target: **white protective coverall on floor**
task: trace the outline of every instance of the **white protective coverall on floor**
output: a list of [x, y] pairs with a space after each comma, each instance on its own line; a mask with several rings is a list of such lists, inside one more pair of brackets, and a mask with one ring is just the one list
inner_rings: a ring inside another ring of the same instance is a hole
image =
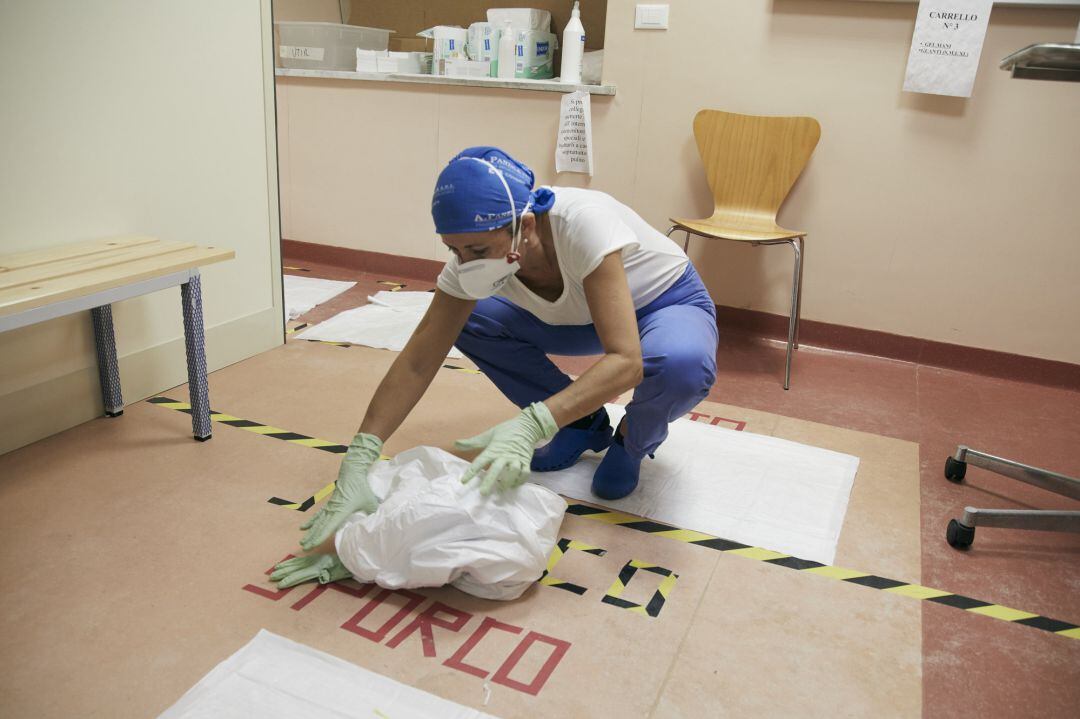
[[450, 584], [464, 592], [486, 599], [510, 600], [518, 597], [541, 576], [558, 535], [567, 504], [559, 495], [544, 487], [527, 482], [513, 490], [481, 496], [479, 478], [463, 485], [460, 479], [470, 463], [435, 447], [416, 447], [371, 468], [368, 478], [372, 489], [382, 503], [372, 515], [353, 514], [338, 531], [334, 540], [340, 560], [359, 583], [373, 582], [385, 588], [435, 587]]

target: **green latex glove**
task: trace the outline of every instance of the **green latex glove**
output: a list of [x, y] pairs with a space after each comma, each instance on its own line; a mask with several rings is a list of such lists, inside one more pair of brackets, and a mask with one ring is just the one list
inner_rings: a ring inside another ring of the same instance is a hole
[[542, 403], [537, 402], [522, 410], [518, 416], [472, 438], [455, 442], [456, 448], [460, 450], [483, 450], [462, 477], [463, 484], [469, 481], [481, 470], [485, 471], [481, 489], [481, 494], [488, 495], [496, 485], [503, 490], [518, 486], [528, 479], [532, 459], [536, 444], [542, 440], [551, 438], [559, 429], [547, 407]]
[[334, 490], [324, 506], [300, 528], [306, 532], [299, 544], [308, 551], [321, 544], [336, 531], [346, 518], [356, 512], [373, 513], [378, 507], [378, 500], [370, 488], [367, 479], [369, 468], [379, 459], [383, 442], [372, 434], [357, 433], [342, 461]]
[[276, 583], [281, 590], [290, 587], [316, 579], [321, 585], [349, 578], [351, 574], [334, 554], [317, 554], [307, 556], [295, 557], [284, 561], [276, 565], [270, 576], [270, 580]]

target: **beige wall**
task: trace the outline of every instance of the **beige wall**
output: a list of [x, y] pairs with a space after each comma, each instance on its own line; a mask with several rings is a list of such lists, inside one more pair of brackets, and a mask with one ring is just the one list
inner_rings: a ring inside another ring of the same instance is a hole
[[[669, 32], [633, 31], [633, 2], [609, 0], [603, 80], [619, 87], [615, 98], [593, 97], [596, 176], [554, 175], [553, 150], [560, 95], [549, 93], [294, 79], [278, 79], [284, 235], [291, 239], [443, 260], [428, 214], [430, 191], [439, 169], [456, 151], [469, 144], [498, 144], [531, 165], [543, 181], [600, 188], [631, 204], [652, 224], [666, 230], [669, 216], [705, 216], [712, 205], [691, 134], [691, 116], [703, 106], [747, 113], [813, 115], [823, 124], [822, 143], [781, 214], [781, 224], [809, 231], [803, 315], [810, 319], [1079, 363], [1080, 251], [1080, 131], [1080, 94], [1074, 84], [1013, 80], [995, 66], [1003, 55], [1033, 42], [1072, 40], [1080, 10], [994, 9], [973, 98], [968, 100], [906, 94], [900, 91], [914, 21], [915, 5], [815, 0], [734, 1], [678, 0], [672, 3]], [[783, 248], [749, 248], [696, 241], [690, 251], [719, 304], [786, 313], [791, 254]]]
[[294, 0], [272, 0], [273, 17], [274, 21], [294, 21], [342, 23], [342, 8], [344, 4], [347, 15], [349, 0]]
[[[21, 1], [0, 4], [0, 117], [3, 139], [0, 150], [0, 252], [22, 251], [117, 234], [144, 234], [235, 249], [236, 259], [202, 271], [209, 365], [214, 369], [282, 342], [282, 328], [269, 2], [160, 1], [130, 0], [101, 3]], [[101, 407], [89, 312], [0, 334], [0, 453], [99, 415]], [[179, 289], [171, 289], [116, 304], [114, 314], [125, 402], [131, 402], [186, 381]]]

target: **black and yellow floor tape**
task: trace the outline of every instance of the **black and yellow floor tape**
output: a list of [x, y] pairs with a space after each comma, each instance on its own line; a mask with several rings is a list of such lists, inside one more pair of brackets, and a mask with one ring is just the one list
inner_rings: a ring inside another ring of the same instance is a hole
[[550, 556], [546, 567], [538, 582], [543, 585], [554, 587], [582, 595], [586, 592], [586, 588], [579, 585], [556, 578], [550, 573], [568, 551], [580, 551], [598, 556], [606, 556], [607, 550], [589, 545], [579, 541], [560, 537]]
[[[257, 434], [337, 454], [344, 454], [349, 447], [296, 433], [260, 423], [211, 410], [211, 421], [239, 428]], [[149, 403], [190, 414], [191, 408], [189, 403], [177, 401], [167, 397], [158, 396], [148, 399]]]
[[[570, 503], [567, 512], [578, 517], [691, 544], [836, 581], [841, 581], [922, 601], [928, 601], [1004, 621], [1031, 627], [1073, 639], [1080, 639], [1080, 626], [1067, 622], [950, 592], [799, 558], [764, 548], [749, 545], [607, 509], [579, 503]], [[211, 420], [257, 434], [337, 454], [346, 453], [346, 446], [307, 436], [218, 412], [212, 411]], [[625, 606], [619, 595], [629, 580], [638, 569], [652, 571], [666, 577], [661, 583], [669, 593], [678, 576], [662, 567], [631, 561], [625, 567], [605, 598], [607, 603]], [[306, 511], [333, 492], [334, 483], [330, 483], [301, 503], [272, 497], [270, 503], [299, 511]], [[149, 398], [150, 403], [190, 414], [190, 404], [164, 397]], [[568, 541], [565, 548], [560, 546], [561, 553], [574, 549], [596, 553], [597, 548]], [[647, 614], [655, 601], [663, 602], [654, 595], [649, 605], [634, 610]], [[550, 586], [561, 583], [544, 572]], [[549, 569], [555, 565], [549, 561]]]
[[[236, 417], [211, 410], [211, 421], [224, 424], [262, 435], [336, 454], [345, 454], [348, 450], [347, 446], [295, 433], [268, 425]], [[267, 502], [299, 511], [307, 511], [315, 504], [328, 496], [333, 490], [335, 483], [331, 482], [312, 496], [302, 502], [297, 502], [272, 496]], [[158, 396], [151, 398], [147, 402], [189, 414], [191, 410], [189, 403]], [[380, 459], [390, 459], [386, 455]]]
[[[636, 613], [653, 617], [658, 616], [679, 577], [667, 568], [637, 560], [630, 560], [621, 569], [617, 578], [602, 597], [601, 601]], [[538, 582], [542, 585], [565, 590], [580, 596], [587, 592], [587, 588], [555, 577], [552, 573], [568, 551], [579, 551], [601, 557], [607, 555], [607, 550], [568, 538], [560, 538], [549, 557], [546, 567]], [[658, 587], [647, 604], [641, 605], [623, 598], [622, 594], [639, 569], [654, 573], [663, 577]], [[569, 505], [573, 507], [585, 505]]]
[[568, 512], [577, 516], [712, 549], [723, 552], [839, 581], [843, 581], [919, 600], [930, 601], [998, 619], [1041, 629], [1075, 639], [1080, 639], [1080, 626], [941, 590], [882, 577], [860, 571], [827, 565], [744, 544], [614, 511], [582, 504], [570, 504]]
[[[664, 567], [635, 560], [630, 560], [621, 570], [618, 576], [601, 600], [605, 603], [627, 609], [633, 612], [656, 618], [673, 589], [678, 578], [677, 574]], [[639, 569], [660, 575], [663, 579], [650, 600], [646, 605], [641, 605], [622, 598], [621, 594]]]

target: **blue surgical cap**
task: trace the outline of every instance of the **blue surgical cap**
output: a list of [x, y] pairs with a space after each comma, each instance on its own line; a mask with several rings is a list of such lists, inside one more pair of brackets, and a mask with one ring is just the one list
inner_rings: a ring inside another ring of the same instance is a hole
[[[554, 195], [551, 190], [544, 188], [533, 191], [534, 173], [525, 165], [517, 161], [498, 148], [482, 146], [468, 148], [453, 158], [440, 174], [433, 194], [431, 210], [437, 233], [446, 234], [485, 232], [505, 226], [521, 215], [531, 200], [530, 211], [540, 213], [549, 211], [554, 203]], [[507, 194], [507, 188], [513, 199], [513, 206]]]

